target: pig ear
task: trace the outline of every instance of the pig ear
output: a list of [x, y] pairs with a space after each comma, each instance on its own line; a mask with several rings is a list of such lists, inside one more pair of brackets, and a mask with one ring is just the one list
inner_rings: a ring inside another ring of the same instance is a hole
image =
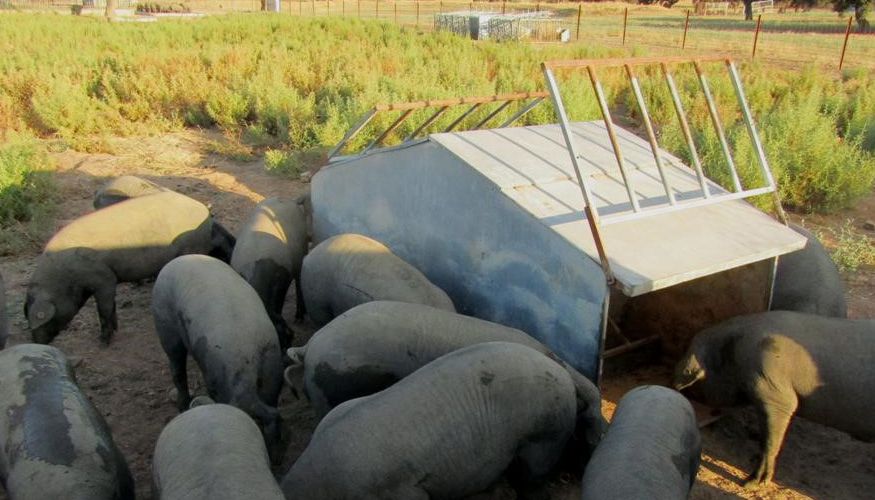
[[190, 409], [200, 406], [215, 404], [214, 400], [207, 396], [202, 395], [196, 397], [192, 399], [190, 403], [189, 408]]
[[44, 299], [37, 299], [25, 309], [27, 309], [26, 313], [30, 329], [38, 328], [49, 322], [55, 315], [56, 309], [53, 303]]
[[286, 383], [289, 387], [293, 395], [297, 399], [301, 399], [301, 395], [303, 392], [303, 364], [296, 364], [288, 367], [284, 372], [284, 378]]

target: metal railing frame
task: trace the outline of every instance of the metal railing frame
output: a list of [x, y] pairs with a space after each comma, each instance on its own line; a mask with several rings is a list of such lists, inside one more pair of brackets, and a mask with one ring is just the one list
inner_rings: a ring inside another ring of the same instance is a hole
[[[603, 269], [609, 282], [614, 281], [600, 232], [600, 226], [722, 202], [771, 193], [775, 212], [782, 223], [787, 224], [776, 185], [752, 117], [738, 72], [730, 57], [720, 55], [707, 57], [657, 57], [547, 61], [542, 63], [542, 69], [585, 204], [585, 212]], [[602, 216], [593, 202], [592, 188], [581, 173], [579, 161], [582, 157], [577, 153], [570, 125], [554, 74], [554, 69], [586, 69], [595, 94], [632, 210], [631, 212]], [[624, 68], [637, 103], [659, 175], [669, 204], [647, 209], [641, 207], [635, 194], [635, 189], [619, 147], [613, 121], [596, 70], [600, 67], [620, 67]], [[666, 174], [661, 152], [638, 80], [632, 67], [658, 64], [664, 75], [702, 193], [701, 198], [679, 202], [674, 195], [670, 181]], [[707, 104], [712, 125], [718, 138], [732, 181], [734, 192], [724, 194], [712, 193], [709, 189], [694, 140], [670, 69], [670, 65], [692, 64]], [[727, 69], [766, 187], [747, 189], [742, 187], [713, 97], [701, 63], [723, 62]]]
[[[476, 130], [485, 126], [509, 106], [512, 102], [528, 101], [522, 108], [496, 128], [505, 128], [516, 122], [548, 97], [547, 92], [529, 92], [527, 93], [507, 94], [487, 96], [473, 96], [451, 99], [388, 104], [375, 106], [362, 116], [347, 132], [344, 136], [328, 153], [327, 158], [328, 163], [347, 159], [367, 153], [377, 148], [416, 110], [431, 108], [438, 108], [401, 141], [401, 146], [416, 140], [441, 116], [451, 108], [459, 106], [469, 106], [466, 110], [442, 131], [451, 132], [473, 113], [487, 103], [501, 103], [485, 117], [474, 124], [471, 130]], [[381, 131], [373, 141], [361, 151], [342, 156], [337, 156], [353, 137], [357, 135], [380, 112], [401, 111], [393, 123]]]

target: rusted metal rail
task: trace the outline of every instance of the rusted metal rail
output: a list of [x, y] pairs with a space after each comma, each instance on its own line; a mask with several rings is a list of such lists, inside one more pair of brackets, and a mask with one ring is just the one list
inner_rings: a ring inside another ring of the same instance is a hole
[[[429, 108], [438, 108], [400, 142], [404, 144], [422, 137], [433, 123], [452, 108], [467, 105], [467, 109], [448, 125], [442, 132], [450, 132], [457, 128], [476, 111], [486, 104], [498, 103], [497, 107], [476, 123], [469, 127], [473, 130], [483, 128], [491, 121], [514, 102], [527, 102], [515, 114], [495, 128], [505, 128], [516, 122], [544, 100], [549, 94], [545, 92], [530, 92], [485, 96], [473, 96], [449, 99], [384, 104], [375, 106], [361, 117], [347, 132], [328, 154], [328, 162], [336, 161], [360, 154], [366, 153], [381, 146], [403, 122], [409, 118], [414, 111]], [[361, 132], [378, 114], [393, 111], [401, 112], [391, 125], [379, 132], [374, 140], [361, 151], [344, 156], [338, 156], [351, 139]]]

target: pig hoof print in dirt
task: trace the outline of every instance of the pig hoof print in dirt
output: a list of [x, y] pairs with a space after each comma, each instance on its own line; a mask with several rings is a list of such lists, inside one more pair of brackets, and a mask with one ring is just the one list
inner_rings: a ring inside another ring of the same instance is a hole
[[446, 293], [427, 279], [419, 270], [400, 258], [380, 242], [359, 234], [345, 233], [327, 239], [318, 245], [304, 258], [301, 278], [303, 295], [308, 314], [317, 326], [323, 326], [336, 316], [357, 305], [376, 300], [388, 300], [423, 304], [454, 312], [455, 308]]
[[300, 276], [302, 261], [308, 247], [306, 217], [302, 204], [295, 199], [278, 197], [264, 200], [257, 205], [250, 217], [238, 234], [230, 265], [256, 290], [276, 328], [282, 347], [287, 348], [291, 341], [291, 331], [282, 316], [282, 311], [288, 289], [293, 279], [296, 285], [296, 320], [302, 319], [304, 312], [303, 299], [300, 287]]
[[206, 207], [196, 200], [171, 192], [162, 193], [128, 200], [78, 218], [62, 229], [50, 239], [38, 260], [27, 293], [24, 309], [34, 343], [49, 343], [67, 326], [89, 297], [95, 296], [100, 322], [100, 341], [107, 344], [117, 329], [115, 296], [117, 283], [137, 281], [155, 276], [166, 263], [182, 254], [209, 253], [215, 249], [214, 223]]
[[107, 424], [76, 384], [72, 368], [62, 353], [54, 347], [34, 344], [20, 344], [0, 352], [0, 457], [0, 477], [10, 500], [134, 500], [134, 484], [126, 462], [114, 443]]
[[336, 406], [350, 399], [375, 394], [441, 356], [470, 345], [498, 341], [522, 344], [550, 357], [568, 372], [576, 388], [578, 421], [575, 436], [590, 453], [607, 427], [601, 412], [601, 399], [599, 391], [593, 383], [555, 355], [550, 349], [520, 330], [424, 305], [389, 301], [373, 301], [354, 307], [333, 320], [316, 333], [306, 346], [291, 348], [288, 352], [293, 364], [286, 371], [288, 384], [294, 388], [303, 376], [303, 388], [318, 417], [322, 417]]
[[280, 483], [287, 499], [396, 499], [461, 498], [485, 490], [510, 466], [508, 477], [518, 493], [517, 498], [533, 498], [540, 493], [543, 479], [556, 462], [574, 430], [576, 409], [574, 384], [566, 370], [539, 352], [519, 344], [495, 342], [470, 346], [441, 357], [385, 390], [373, 395], [351, 400], [336, 407], [318, 425], [307, 448]]
[[584, 473], [581, 500], [682, 500], [688, 498], [698, 470], [701, 448], [701, 441], [696, 417], [691, 405], [682, 395], [668, 388], [656, 386], [642, 386], [629, 391], [619, 402], [607, 433], [597, 448]]
[[169, 360], [173, 383], [177, 391], [177, 404], [180, 411], [186, 410], [191, 402], [186, 369], [189, 353], [201, 369], [209, 396], [216, 402], [235, 406], [250, 415], [260, 427], [269, 446], [275, 446], [279, 437], [279, 416], [276, 408], [282, 381], [281, 352], [274, 327], [254, 289], [227, 264], [209, 256], [189, 255], [174, 259], [162, 269], [154, 285], [152, 301], [152, 312], [160, 342]]
[[221, 404], [207, 404], [187, 411], [173, 419], [162, 431], [156, 444], [152, 462], [152, 487], [154, 500], [231, 500], [245, 499], [270, 500], [284, 500], [283, 495], [271, 471], [267, 452], [259, 429], [249, 416], [235, 407]]
[[832, 318], [796, 312], [774, 311], [735, 318], [702, 331], [695, 336], [685, 356], [676, 366], [674, 382], [678, 390], [699, 383], [706, 402], [714, 406], [737, 406], [752, 404], [757, 412], [762, 429], [761, 454], [757, 467], [747, 480], [746, 486], [768, 484], [774, 476], [776, 459], [792, 416], [798, 416], [843, 431], [860, 440], [871, 441], [875, 438], [875, 355], [875, 321]]

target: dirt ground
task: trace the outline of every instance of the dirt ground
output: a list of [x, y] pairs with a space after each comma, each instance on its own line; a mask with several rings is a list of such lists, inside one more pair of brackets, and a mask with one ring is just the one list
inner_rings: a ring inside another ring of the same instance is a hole
[[[140, 499], [150, 499], [150, 463], [155, 442], [164, 425], [178, 413], [168, 396], [171, 385], [167, 362], [158, 342], [150, 313], [151, 283], [119, 285], [117, 300], [120, 330], [110, 346], [102, 349], [97, 340], [99, 330], [94, 301], [90, 301], [54, 343], [77, 363], [77, 377], [81, 386], [111, 426], [115, 440], [131, 465]], [[209, 204], [217, 218], [231, 230], [236, 232], [258, 200], [275, 195], [297, 195], [307, 189], [302, 183], [267, 173], [259, 162], [241, 164], [206, 152], [209, 142], [223, 139], [216, 133], [190, 131], [160, 137], [119, 139], [112, 142], [114, 154], [54, 153], [59, 166], [56, 175], [60, 201], [56, 211], [55, 230], [91, 210], [92, 191], [109, 177], [125, 174], [139, 175]], [[698, 477], [690, 497], [694, 499], [871, 499], [875, 490], [875, 445], [858, 442], [839, 432], [799, 419], [792, 424], [779, 459], [774, 486], [749, 492], [740, 487], [743, 476], [752, 469], [757, 450], [747, 412], [736, 412], [702, 429], [704, 453]], [[21, 306], [39, 247], [18, 254], [0, 258], [0, 271], [6, 279], [12, 343], [28, 342]], [[297, 401], [285, 390], [280, 405], [288, 451], [283, 463], [275, 472], [282, 474], [305, 447], [316, 424], [315, 416], [304, 401]], [[652, 366], [628, 374], [607, 378], [603, 385], [605, 414], [610, 415], [620, 396], [638, 384], [667, 382], [668, 367]], [[845, 278], [851, 317], [875, 317], [875, 270], [865, 269]], [[875, 217], [875, 196], [870, 196], [852, 211], [834, 216], [805, 218], [806, 226], [817, 228], [835, 226], [849, 216], [858, 223]], [[567, 472], [557, 473], [549, 485], [555, 499], [579, 498], [579, 475]], [[315, 329], [307, 323], [295, 326], [295, 344], [305, 343]], [[497, 499], [514, 498], [513, 492], [502, 484], [486, 496]], [[290, 321], [294, 313], [294, 291], [290, 290], [285, 315]], [[191, 371], [192, 384], [197, 384], [197, 375]]]

